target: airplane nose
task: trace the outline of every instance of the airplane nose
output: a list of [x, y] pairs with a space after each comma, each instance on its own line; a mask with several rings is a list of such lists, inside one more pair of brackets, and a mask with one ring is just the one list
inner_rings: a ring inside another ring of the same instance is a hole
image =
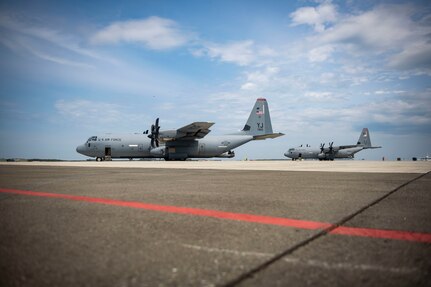
[[84, 150], [84, 146], [82, 145], [78, 145], [80, 146], [77, 146], [76, 150], [77, 152], [82, 154]]

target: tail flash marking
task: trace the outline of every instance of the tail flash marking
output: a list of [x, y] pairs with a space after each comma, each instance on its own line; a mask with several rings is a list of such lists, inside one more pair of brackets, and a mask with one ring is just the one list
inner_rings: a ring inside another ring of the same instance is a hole
[[369, 135], [369, 131], [368, 128], [363, 128], [363, 129], [357, 143], [357, 145], [360, 145], [366, 147], [371, 147], [371, 140]]
[[269, 110], [267, 107], [267, 103], [266, 99], [262, 98], [258, 98], [256, 102], [242, 131], [244, 133], [255, 136], [269, 134], [273, 134], [272, 128]]

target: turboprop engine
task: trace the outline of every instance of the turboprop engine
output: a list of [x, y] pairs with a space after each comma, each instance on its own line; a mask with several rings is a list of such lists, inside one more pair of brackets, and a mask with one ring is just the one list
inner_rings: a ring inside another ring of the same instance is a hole
[[326, 154], [322, 152], [318, 154], [318, 158], [319, 160], [326, 159]]
[[156, 157], [164, 157], [166, 153], [166, 147], [164, 146], [159, 146], [161, 147], [156, 147], [151, 149], [150, 152], [150, 154]]

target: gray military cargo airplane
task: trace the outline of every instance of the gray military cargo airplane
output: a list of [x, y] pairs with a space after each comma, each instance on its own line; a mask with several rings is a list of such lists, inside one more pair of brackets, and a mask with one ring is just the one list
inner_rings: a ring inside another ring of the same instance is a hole
[[210, 158], [214, 157], [225, 158], [231, 158], [235, 156], [233, 149], [253, 140], [263, 140], [267, 138], [274, 138], [284, 135], [281, 133], [273, 133], [268, 105], [266, 99], [262, 98], [258, 98], [243, 129], [239, 132], [227, 135], [213, 136], [206, 136], [210, 131], [210, 127], [215, 123], [209, 122], [195, 122], [175, 130], [160, 130], [159, 121], [159, 117], [151, 127], [151, 134], [147, 131], [142, 134], [119, 135], [109, 134], [101, 136], [93, 136], [88, 139], [85, 144], [79, 146], [75, 149], [79, 153], [91, 157], [95, 157], [98, 162], [110, 158], [162, 158], [166, 160], [185, 160], [188, 158]]
[[287, 157], [291, 158], [292, 160], [303, 159], [333, 160], [336, 158], [354, 158], [354, 154], [362, 150], [366, 149], [370, 149], [381, 148], [381, 146], [372, 147], [371, 142], [370, 136], [368, 128], [363, 128], [359, 138], [357, 144], [353, 145], [333, 146], [333, 142], [329, 143], [329, 147], [325, 147], [324, 143], [320, 145], [320, 148], [313, 148], [307, 145], [306, 147], [301, 146], [296, 148], [291, 148], [283, 154]]

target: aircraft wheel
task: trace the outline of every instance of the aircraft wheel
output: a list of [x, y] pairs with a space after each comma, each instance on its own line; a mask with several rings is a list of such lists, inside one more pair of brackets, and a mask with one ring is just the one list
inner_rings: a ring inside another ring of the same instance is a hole
[[96, 161], [99, 161], [97, 162], [102, 161], [102, 158], [100, 157], [96, 157]]

